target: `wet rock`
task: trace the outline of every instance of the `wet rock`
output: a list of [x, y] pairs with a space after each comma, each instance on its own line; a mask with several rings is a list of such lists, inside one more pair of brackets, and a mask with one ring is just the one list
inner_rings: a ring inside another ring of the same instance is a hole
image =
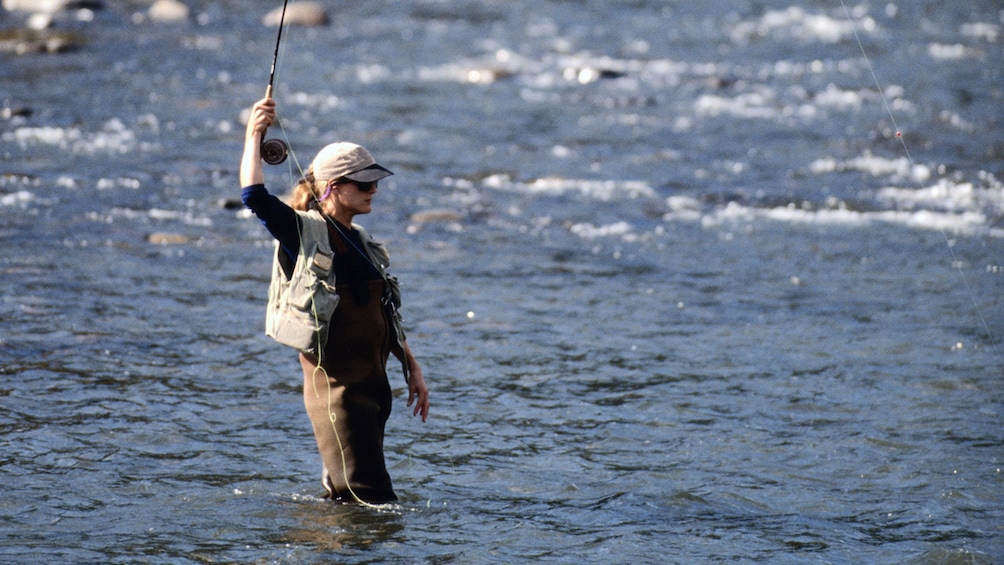
[[715, 76], [707, 79], [704, 83], [710, 88], [716, 90], [722, 90], [729, 89], [737, 83], [738, 79], [720, 76]]
[[80, 44], [73, 40], [65, 36], [57, 35], [46, 39], [41, 45], [43, 52], [51, 54], [56, 54], [73, 52], [79, 50]]
[[238, 198], [225, 198], [219, 200], [218, 204], [222, 209], [229, 210], [240, 210], [244, 209], [244, 205], [242, 200]]
[[26, 12], [47, 12], [51, 13], [65, 9], [65, 5], [68, 4], [68, 0], [2, 0], [2, 6], [6, 11], [11, 12], [23, 11]]
[[20, 11], [38, 13], [53, 13], [70, 10], [79, 9], [88, 9], [95, 10], [104, 8], [104, 3], [99, 0], [2, 0], [2, 6], [6, 11], [13, 12]]
[[574, 68], [570, 67], [565, 69], [563, 75], [566, 80], [573, 81], [583, 84], [587, 84], [601, 80], [611, 80], [625, 77], [626, 73], [610, 69], [596, 68], [592, 67]]
[[190, 8], [185, 4], [177, 0], [156, 0], [150, 7], [148, 14], [151, 21], [169, 23], [184, 22], [189, 20], [190, 16]]
[[439, 229], [457, 233], [463, 232], [463, 215], [451, 209], [430, 209], [413, 213], [409, 218], [410, 223], [406, 230], [407, 234], [417, 234], [428, 226], [432, 229]]
[[34, 110], [26, 107], [5, 107], [0, 110], [0, 118], [6, 119], [19, 118], [27, 118], [31, 116]]
[[[287, 6], [285, 17], [285, 24], [290, 25], [298, 25], [310, 27], [323, 26], [329, 24], [329, 18], [326, 10], [320, 3], [314, 2], [300, 2]], [[280, 7], [266, 15], [263, 19], [264, 25], [275, 27], [279, 25], [282, 15], [282, 8]]]
[[431, 209], [422, 211], [416, 212], [409, 217], [410, 221], [417, 223], [448, 223], [459, 222], [463, 219], [460, 214], [452, 210], [446, 209]]
[[0, 32], [0, 53], [13, 53], [21, 55], [36, 53], [47, 53], [54, 54], [72, 52], [80, 49], [83, 44], [82, 38], [75, 34], [70, 33], [33, 30], [6, 30]]
[[499, 81], [513, 78], [517, 75], [511, 71], [506, 69], [484, 68], [476, 68], [468, 71], [466, 75], [467, 82], [474, 84], [490, 84]]
[[169, 245], [186, 244], [192, 242], [194, 239], [183, 234], [164, 232], [155, 232], [148, 235], [147, 238], [148, 243], [159, 245]]
[[53, 24], [54, 18], [52, 14], [44, 13], [34, 13], [26, 20], [26, 27], [29, 29], [38, 31], [50, 28]]

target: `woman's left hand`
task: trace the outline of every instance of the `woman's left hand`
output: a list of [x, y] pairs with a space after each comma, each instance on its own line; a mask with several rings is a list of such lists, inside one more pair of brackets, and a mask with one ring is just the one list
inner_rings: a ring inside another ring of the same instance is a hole
[[430, 407], [429, 394], [419, 362], [408, 352], [410, 371], [408, 383], [409, 393], [407, 404], [409, 407], [414, 404], [413, 416], [420, 415], [423, 422], [427, 420]]

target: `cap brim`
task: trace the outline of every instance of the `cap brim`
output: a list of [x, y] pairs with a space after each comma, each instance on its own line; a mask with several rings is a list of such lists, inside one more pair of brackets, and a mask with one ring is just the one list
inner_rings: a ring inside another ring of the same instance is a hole
[[373, 165], [352, 173], [343, 176], [346, 178], [354, 181], [363, 182], [374, 182], [394, 174], [389, 170], [377, 164], [373, 164]]

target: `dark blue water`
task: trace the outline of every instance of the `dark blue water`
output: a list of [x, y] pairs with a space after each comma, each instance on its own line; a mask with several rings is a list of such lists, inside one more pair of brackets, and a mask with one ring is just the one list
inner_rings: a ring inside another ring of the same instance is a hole
[[[647, 1], [328, 3], [330, 26], [287, 28], [277, 72], [278, 112], [296, 158], [268, 171], [268, 184], [281, 193], [320, 147], [337, 137], [363, 143], [397, 174], [379, 188], [374, 213], [360, 221], [392, 250], [392, 271], [403, 282], [409, 339], [432, 389], [433, 413], [426, 425], [407, 415], [399, 381], [386, 453], [401, 503], [380, 510], [332, 505], [320, 499], [320, 463], [302, 403], [297, 359], [262, 334], [272, 244], [259, 223], [236, 206], [244, 110], [265, 92], [276, 33], [261, 20], [281, 2], [193, 1], [185, 23], [150, 22], [145, 3], [108, 1], [102, 10], [61, 12], [45, 32], [79, 46], [65, 53], [19, 53], [0, 45], [0, 560], [13, 563], [523, 563], [999, 563], [1004, 561], [1004, 397], [1004, 167], [1002, 9], [996, 2], [843, 4], [838, 1], [678, 3]], [[2, 13], [3, 36], [25, 41], [26, 13]]]

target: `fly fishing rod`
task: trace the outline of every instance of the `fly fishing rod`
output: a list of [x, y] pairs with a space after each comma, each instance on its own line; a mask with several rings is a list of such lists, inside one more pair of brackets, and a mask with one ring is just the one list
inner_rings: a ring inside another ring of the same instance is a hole
[[[272, 139], [263, 141], [261, 145], [261, 154], [263, 161], [270, 165], [277, 165], [282, 163], [287, 159], [288, 153], [288, 147], [287, 143], [280, 139], [274, 138]], [[280, 47], [284, 21], [288, 0], [284, 0], [283, 6], [280, 18], [279, 27], [274, 55], [271, 66], [269, 81], [266, 92], [266, 98], [272, 98], [276, 68]]]

